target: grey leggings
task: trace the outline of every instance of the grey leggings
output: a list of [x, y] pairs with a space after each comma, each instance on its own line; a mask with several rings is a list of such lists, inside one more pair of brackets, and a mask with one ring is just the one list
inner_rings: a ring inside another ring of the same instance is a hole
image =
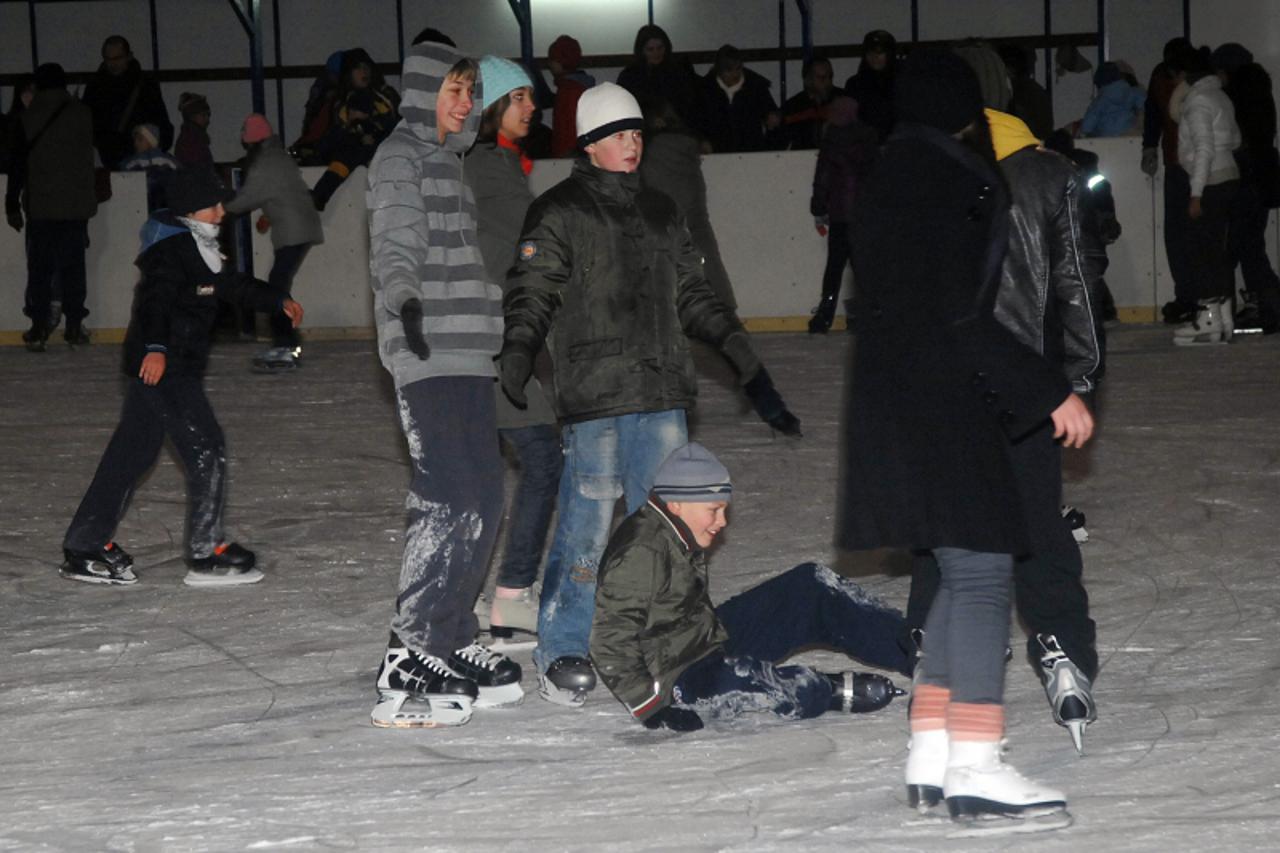
[[954, 548], [935, 548], [933, 553], [940, 567], [941, 583], [925, 624], [925, 632], [922, 682], [950, 689], [952, 702], [1002, 705], [1005, 667], [1005, 649], [1008, 642], [1010, 623], [1010, 594], [1013, 562], [1012, 555], [978, 552]]

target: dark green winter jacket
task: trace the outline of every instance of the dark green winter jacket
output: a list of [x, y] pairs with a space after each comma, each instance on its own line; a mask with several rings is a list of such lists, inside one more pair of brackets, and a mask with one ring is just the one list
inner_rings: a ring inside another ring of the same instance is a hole
[[643, 720], [672, 703], [672, 688], [679, 676], [692, 664], [722, 647], [729, 636], [717, 618], [708, 592], [707, 558], [684, 523], [665, 512], [653, 497], [645, 506], [624, 520], [609, 541], [598, 571], [595, 611], [590, 643], [592, 660], [602, 680], [637, 719]]
[[527, 213], [515, 264], [508, 275], [505, 315], [504, 355], [517, 350], [532, 360], [545, 342], [553, 359], [557, 415], [566, 422], [691, 407], [696, 395], [696, 379], [686, 335], [719, 347], [747, 382], [760, 367], [739, 318], [718, 300], [703, 274], [702, 260], [672, 199], [641, 187], [639, 175], [605, 171], [579, 159], [569, 177], [538, 198]]

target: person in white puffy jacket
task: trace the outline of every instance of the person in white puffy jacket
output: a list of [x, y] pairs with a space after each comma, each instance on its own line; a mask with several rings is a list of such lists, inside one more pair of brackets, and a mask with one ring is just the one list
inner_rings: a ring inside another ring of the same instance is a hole
[[1234, 290], [1234, 265], [1227, 249], [1228, 224], [1240, 188], [1239, 173], [1234, 154], [1242, 142], [1232, 103], [1224, 91], [1221, 79], [1212, 72], [1207, 48], [1203, 48], [1190, 58], [1183, 91], [1175, 91], [1170, 103], [1170, 114], [1178, 124], [1178, 161], [1190, 176], [1191, 194], [1188, 211], [1191, 222], [1187, 233], [1192, 289], [1199, 303], [1195, 319], [1175, 329], [1175, 344], [1186, 345], [1229, 343], [1232, 331], [1232, 298]]

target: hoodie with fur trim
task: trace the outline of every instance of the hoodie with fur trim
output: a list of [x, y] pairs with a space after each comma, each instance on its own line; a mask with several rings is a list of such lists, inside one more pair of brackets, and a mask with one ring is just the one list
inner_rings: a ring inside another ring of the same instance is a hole
[[[413, 47], [404, 61], [400, 124], [379, 147], [370, 165], [366, 199], [369, 212], [371, 278], [380, 358], [398, 388], [423, 379], [445, 376], [496, 376], [493, 359], [501, 347], [503, 328], [502, 291], [488, 279], [477, 238], [475, 197], [463, 181], [461, 154], [470, 148], [477, 134], [480, 109], [471, 110], [460, 133], [447, 135], [441, 144], [437, 134], [437, 99], [448, 72], [464, 55], [444, 44], [426, 43]], [[401, 307], [411, 298], [422, 300], [424, 334], [432, 353], [423, 361], [408, 349], [400, 317]], [[481, 79], [477, 78], [474, 99], [481, 102]]]

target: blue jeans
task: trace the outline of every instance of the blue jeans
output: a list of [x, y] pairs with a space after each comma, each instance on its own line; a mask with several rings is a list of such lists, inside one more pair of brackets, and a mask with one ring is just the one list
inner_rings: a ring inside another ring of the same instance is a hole
[[807, 719], [829, 711], [834, 690], [829, 677], [807, 665], [777, 666], [806, 647], [821, 646], [837, 650], [863, 662], [908, 676], [911, 666], [911, 643], [902, 614], [867, 594], [860, 586], [819, 564], [805, 563], [750, 589], [716, 607], [716, 614], [730, 637], [722, 651], [709, 655], [690, 666], [675, 683], [677, 702], [722, 720], [749, 711], [768, 711], [787, 719]]
[[537, 424], [527, 427], [499, 430], [500, 438], [515, 450], [519, 465], [519, 479], [512, 501], [507, 531], [507, 545], [497, 578], [497, 584], [502, 587], [523, 589], [531, 586], [535, 582], [555, 504], [563, 463], [559, 429], [553, 424]]
[[607, 543], [618, 498], [625, 497], [627, 515], [645, 504], [659, 466], [672, 451], [688, 442], [685, 410], [676, 409], [656, 412], [621, 415], [566, 425], [562, 431], [565, 464], [559, 486], [559, 517], [545, 571], [538, 625], [539, 646], [534, 653], [534, 663], [542, 673], [558, 658], [568, 656], [587, 657], [594, 608], [598, 564]]

